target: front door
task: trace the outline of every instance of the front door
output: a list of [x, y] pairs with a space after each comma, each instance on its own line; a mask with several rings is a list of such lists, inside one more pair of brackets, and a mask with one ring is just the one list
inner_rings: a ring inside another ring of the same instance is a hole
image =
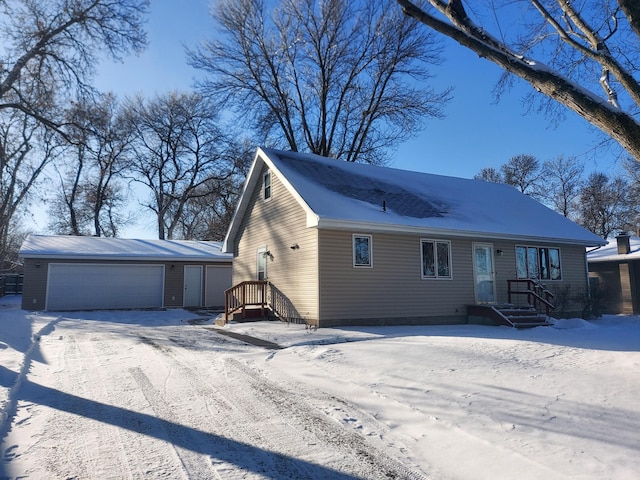
[[493, 257], [493, 246], [490, 244], [473, 244], [474, 255], [475, 295], [477, 304], [489, 304], [496, 303], [495, 292], [495, 277]]
[[185, 265], [184, 270], [184, 307], [201, 307], [202, 280], [202, 266]]

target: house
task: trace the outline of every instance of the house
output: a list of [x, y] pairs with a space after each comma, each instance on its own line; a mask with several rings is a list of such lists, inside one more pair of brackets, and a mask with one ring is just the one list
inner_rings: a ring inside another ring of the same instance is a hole
[[602, 298], [602, 303], [601, 307], [602, 313], [619, 314], [640, 314], [640, 238], [626, 234], [621, 234], [601, 248], [590, 250], [587, 255], [590, 280], [597, 286]]
[[211, 307], [224, 305], [224, 291], [231, 286], [231, 256], [221, 251], [221, 242], [126, 239], [97, 237], [29, 235], [23, 243], [19, 253], [24, 262], [24, 279], [22, 308], [28, 310], [79, 310], [180, 307]]
[[233, 255], [233, 288], [227, 295], [227, 316], [247, 311], [253, 306], [268, 308], [289, 321], [300, 320], [315, 326], [394, 324], [438, 324], [465, 323], [490, 316], [469, 310], [469, 306], [529, 306], [538, 300], [548, 308], [553, 289], [569, 285], [575, 289], [587, 289], [585, 247], [605, 244], [603, 240], [508, 185], [339, 161], [310, 154], [286, 152], [263, 148], [257, 151], [222, 250]]

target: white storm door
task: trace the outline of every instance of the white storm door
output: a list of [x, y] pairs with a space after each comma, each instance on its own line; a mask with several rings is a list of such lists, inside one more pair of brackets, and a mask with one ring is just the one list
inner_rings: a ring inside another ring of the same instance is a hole
[[197, 307], [201, 306], [202, 282], [202, 266], [185, 265], [184, 270], [184, 307]]
[[495, 277], [493, 255], [493, 245], [489, 244], [474, 244], [473, 248], [475, 287], [475, 295], [477, 304], [491, 304], [496, 303], [495, 286]]

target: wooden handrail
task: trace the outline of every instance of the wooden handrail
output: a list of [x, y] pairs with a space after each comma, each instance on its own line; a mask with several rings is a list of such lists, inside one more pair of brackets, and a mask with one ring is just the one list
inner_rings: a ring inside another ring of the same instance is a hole
[[230, 288], [225, 291], [225, 324], [228, 320], [230, 314], [238, 310], [244, 311], [246, 306], [259, 306], [263, 308], [268, 304], [267, 295], [267, 281], [244, 281]]
[[[555, 308], [552, 302], [554, 294], [539, 283], [532, 279], [512, 279], [507, 281], [508, 283], [508, 302], [512, 304], [512, 295], [527, 295], [527, 300], [537, 311], [539, 302], [544, 305], [546, 314], [548, 317]], [[513, 284], [522, 284], [522, 283], [526, 284], [525, 290], [521, 290], [513, 289]]]
[[269, 281], [269, 306], [277, 317], [288, 323], [307, 323], [300, 315], [290, 299], [273, 284]]
[[225, 323], [227, 323], [231, 314], [239, 310], [244, 313], [245, 307], [250, 306], [258, 306], [263, 309], [267, 307], [271, 309], [276, 316], [288, 323], [305, 323], [288, 297], [270, 282], [266, 281], [245, 281], [240, 283], [225, 291]]

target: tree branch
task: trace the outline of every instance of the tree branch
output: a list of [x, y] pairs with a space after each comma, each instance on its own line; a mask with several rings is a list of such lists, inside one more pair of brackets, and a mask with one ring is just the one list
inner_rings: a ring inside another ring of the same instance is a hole
[[[566, 106], [613, 138], [635, 158], [640, 161], [640, 125], [632, 115], [608, 104], [595, 94], [561, 74], [540, 63], [522, 56], [478, 27], [466, 16], [461, 15], [458, 7], [460, 0], [448, 3], [457, 7], [449, 7], [439, 0], [429, 0], [430, 4], [446, 17], [451, 23], [441, 20], [421, 9], [408, 0], [397, 0], [405, 14], [415, 18], [427, 26], [443, 34], [476, 53], [481, 57], [489, 60], [526, 81], [536, 90]], [[630, 95], [634, 94], [637, 83], [633, 80]]]

